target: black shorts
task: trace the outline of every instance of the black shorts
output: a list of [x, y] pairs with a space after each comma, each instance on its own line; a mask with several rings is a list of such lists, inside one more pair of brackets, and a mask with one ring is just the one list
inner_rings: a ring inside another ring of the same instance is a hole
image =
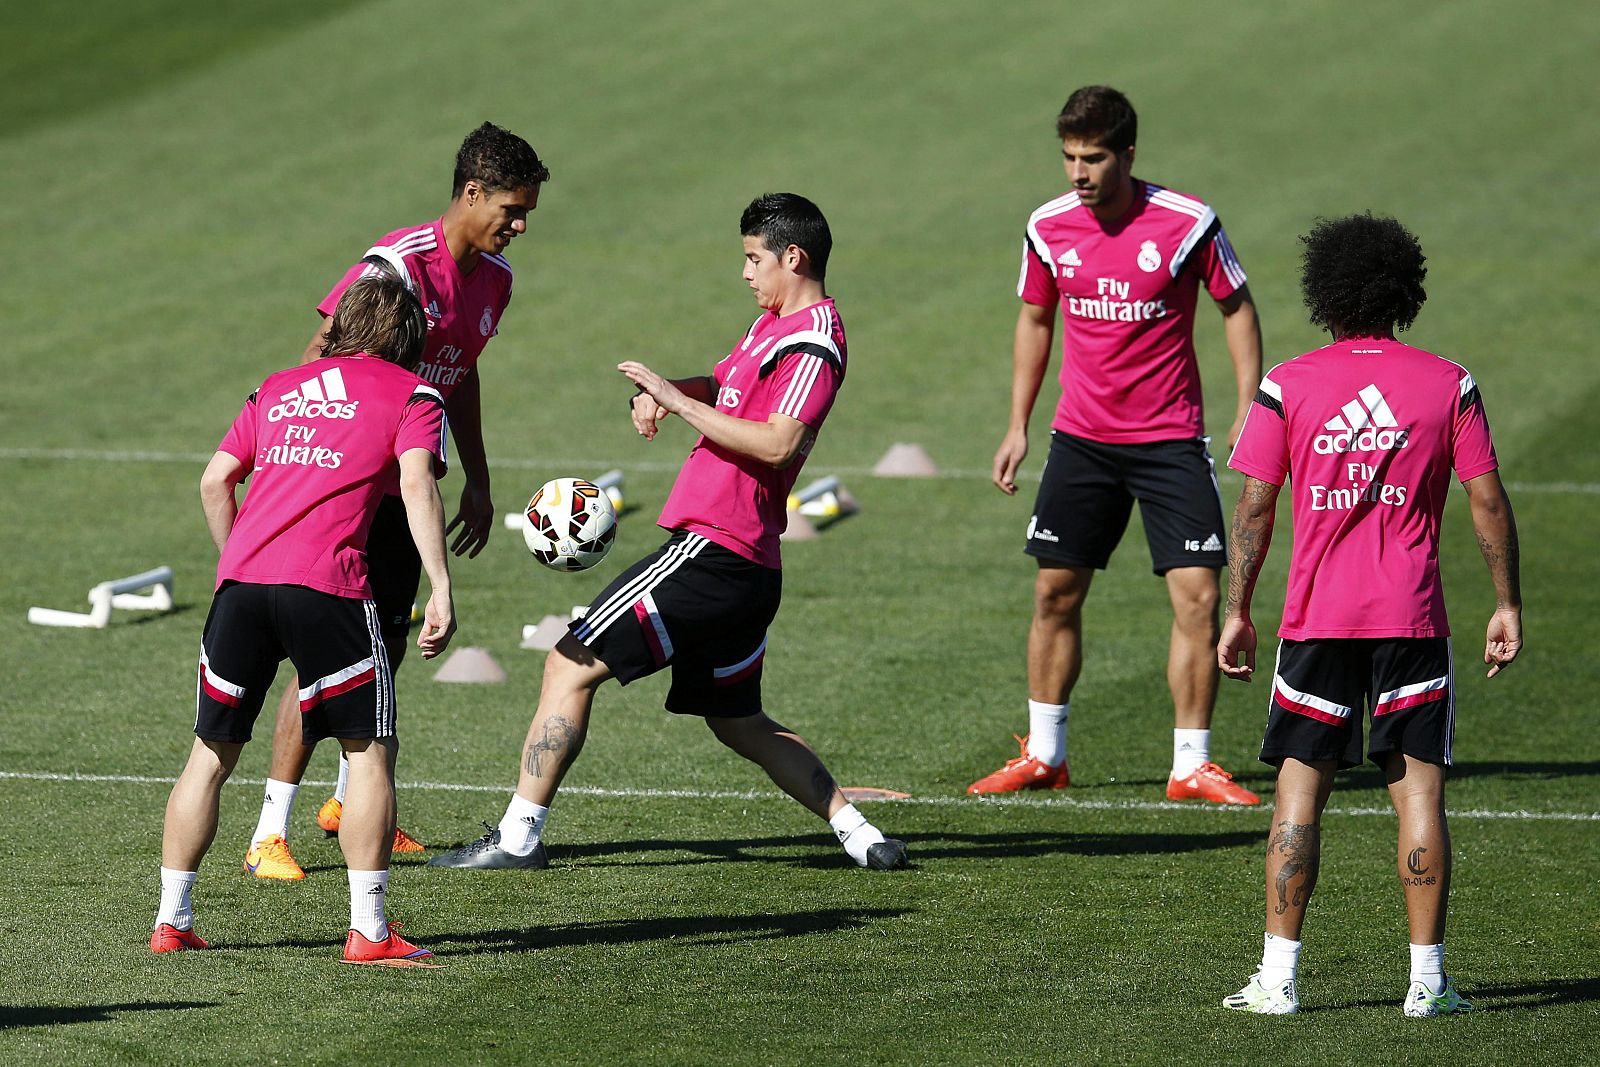
[[1454, 726], [1454, 684], [1450, 640], [1446, 637], [1387, 638], [1283, 640], [1279, 649], [1261, 761], [1278, 766], [1288, 756], [1307, 762], [1336, 760], [1341, 768], [1361, 764], [1363, 706], [1371, 712], [1368, 754], [1376, 764], [1380, 756], [1396, 751], [1434, 764], [1451, 764]]
[[760, 566], [702, 536], [677, 530], [660, 549], [627, 569], [592, 602], [583, 618], [571, 622], [570, 632], [602, 661], [623, 685], [671, 666], [672, 681], [665, 705], [670, 712], [711, 717], [745, 717], [762, 712], [760, 684], [769, 626], [780, 604], [782, 577], [780, 570]]
[[241, 743], [251, 740], [252, 729], [282, 659], [289, 658], [299, 674], [302, 736], [307, 745], [327, 737], [354, 739], [390, 737], [396, 732], [393, 679], [381, 637], [377, 612], [372, 601], [342, 597], [300, 586], [229, 582], [216, 592], [206, 623], [201, 645], [195, 735], [206, 740]]
[[385, 641], [403, 653], [419, 588], [422, 568], [419, 554], [412, 537], [404, 504], [399, 496], [385, 495], [380, 502], [371, 525], [366, 550], [369, 580]]
[[1044, 561], [1103, 570], [1124, 533], [1134, 500], [1138, 501], [1155, 574], [1162, 575], [1172, 568], [1197, 566], [1221, 569], [1227, 558], [1221, 501], [1206, 438], [1134, 444], [1103, 444], [1053, 430], [1049, 452], [1027, 534], [1026, 552]]

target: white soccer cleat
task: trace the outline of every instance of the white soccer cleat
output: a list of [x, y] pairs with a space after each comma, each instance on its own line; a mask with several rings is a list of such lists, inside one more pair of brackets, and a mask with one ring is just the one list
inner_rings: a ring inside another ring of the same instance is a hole
[[1459, 995], [1452, 980], [1447, 977], [1441, 993], [1433, 994], [1421, 980], [1411, 983], [1403, 1007], [1404, 1016], [1412, 1018], [1426, 1018], [1474, 1011], [1474, 1004]]
[[1295, 979], [1290, 978], [1273, 987], [1261, 985], [1259, 973], [1251, 976], [1250, 981], [1241, 990], [1224, 998], [1221, 1004], [1229, 1009], [1267, 1015], [1290, 1015], [1298, 1012], [1298, 1003]]

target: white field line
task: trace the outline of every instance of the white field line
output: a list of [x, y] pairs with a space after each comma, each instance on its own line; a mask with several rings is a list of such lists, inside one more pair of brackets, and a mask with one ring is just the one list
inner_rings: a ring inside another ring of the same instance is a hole
[[[1271, 808], [1188, 804], [1168, 801], [1088, 800], [1069, 797], [1019, 794], [993, 797], [931, 796], [874, 800], [862, 802], [943, 807], [968, 807], [989, 806], [1078, 810], [1152, 812], [1158, 811], [1260, 813]], [[788, 800], [779, 792], [767, 790], [707, 790], [568, 786], [561, 791], [567, 794], [612, 799], [675, 799], [767, 801]], [[174, 777], [69, 773], [0, 771], [0, 780], [82, 783], [121, 783], [171, 786], [176, 781]], [[1600, 812], [1575, 812], [1481, 809], [1451, 810], [1451, 818], [1494, 820], [1600, 822]], [[397, 789], [508, 795], [511, 789], [507, 784], [488, 785], [430, 782], [399, 782]], [[1395, 817], [1392, 808], [1329, 806], [1326, 814], [1362, 817]], [[265, 779], [234, 777], [228, 784], [261, 788]], [[303, 786], [333, 787], [334, 781], [304, 780]]]
[[[0, 459], [205, 464], [212, 454], [135, 450], [98, 450], [59, 448], [0, 447]], [[677, 471], [682, 461], [671, 462], [559, 457], [521, 458], [501, 457], [488, 460], [492, 467], [525, 470], [563, 469], [600, 471], [614, 468], [654, 472]], [[1600, 495], [1600, 483], [1560, 482], [1507, 482], [1508, 489], [1517, 492], [1581, 495]], [[992, 473], [986, 469], [943, 469], [934, 477], [941, 479], [989, 479]], [[869, 467], [818, 465], [829, 472], [850, 477], [873, 476]], [[1025, 472], [1019, 477], [1025, 481], [1038, 481], [1038, 472]], [[1233, 471], [1223, 469], [1218, 472], [1223, 479], [1237, 478]]]

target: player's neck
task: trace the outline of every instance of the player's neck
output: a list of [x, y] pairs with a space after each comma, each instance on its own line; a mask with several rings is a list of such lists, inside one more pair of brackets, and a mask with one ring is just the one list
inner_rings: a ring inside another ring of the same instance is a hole
[[771, 309], [771, 313], [780, 318], [794, 313], [827, 299], [824, 285], [815, 279], [805, 278], [796, 280], [792, 287], [784, 294], [781, 304], [776, 309]]
[[459, 201], [453, 201], [441, 220], [441, 227], [447, 249], [455, 262], [461, 275], [466, 276], [474, 270], [478, 263], [481, 253], [471, 245], [465, 233], [461, 220], [456, 214], [456, 208]]
[[1132, 208], [1136, 202], [1140, 182], [1130, 176], [1114, 199], [1100, 204], [1089, 205], [1089, 209], [1098, 221], [1104, 224], [1114, 223], [1124, 217]]

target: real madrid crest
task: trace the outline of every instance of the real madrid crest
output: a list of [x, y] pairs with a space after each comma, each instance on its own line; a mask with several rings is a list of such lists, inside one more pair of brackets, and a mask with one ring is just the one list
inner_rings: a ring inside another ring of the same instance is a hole
[[1148, 273], [1152, 273], [1158, 270], [1162, 263], [1161, 256], [1155, 242], [1147, 240], [1142, 243], [1136, 261], [1140, 269]]
[[[485, 306], [479, 325], [480, 333], [482, 337], [489, 337], [493, 329], [493, 324], [492, 308]], [[1142, 253], [1141, 255], [1141, 266], [1142, 264]]]

